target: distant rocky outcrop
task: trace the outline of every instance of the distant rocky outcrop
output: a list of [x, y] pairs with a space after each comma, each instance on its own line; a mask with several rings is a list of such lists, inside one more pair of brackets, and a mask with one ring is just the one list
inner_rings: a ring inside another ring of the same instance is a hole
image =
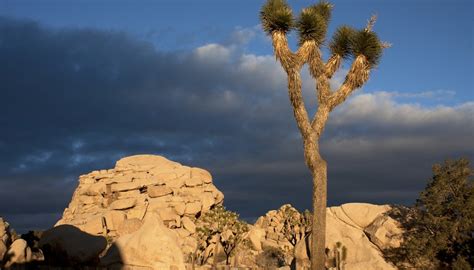
[[[345, 266], [345, 269], [363, 270], [378, 269], [396, 269], [393, 265], [385, 261], [381, 251], [386, 248], [399, 246], [401, 241], [401, 230], [398, 223], [385, 214], [392, 208], [388, 205], [377, 205], [362, 203], [350, 203], [335, 207], [328, 207], [327, 212], [327, 229], [326, 233], [327, 259], [327, 266], [331, 269], [336, 269], [337, 264]], [[299, 241], [295, 248], [295, 254], [292, 246], [285, 237], [283, 233], [284, 208], [289, 206], [284, 204], [280, 209], [270, 211], [265, 215], [259, 218], [250, 231], [248, 236], [254, 250], [259, 251], [268, 247], [277, 247], [286, 252], [296, 255], [296, 260], [300, 261], [302, 265], [309, 267], [309, 260], [307, 252], [307, 245], [310, 241]]]
[[11, 237], [9, 231], [9, 225], [4, 219], [0, 217], [0, 266], [7, 251], [11, 241]]
[[[72, 225], [89, 234], [104, 237], [111, 243], [117, 240], [117, 244], [132, 241], [156, 245], [161, 245], [161, 243], [145, 241], [147, 232], [143, 232], [144, 228], [151, 228], [145, 224], [148, 217], [152, 218], [156, 213], [159, 219], [153, 219], [158, 223], [163, 223], [164, 228], [170, 229], [182, 253], [187, 254], [192, 252], [196, 249], [195, 228], [195, 220], [216, 205], [223, 204], [224, 195], [213, 185], [211, 173], [203, 169], [184, 166], [160, 156], [150, 155], [137, 155], [120, 159], [113, 169], [94, 171], [79, 177], [79, 184], [74, 193], [71, 201], [65, 210], [62, 217], [55, 226], [66, 224]], [[152, 229], [150, 235], [156, 235]]]
[[10, 226], [4, 219], [0, 217], [0, 269], [6, 269], [20, 265], [28, 264], [34, 261], [39, 261], [43, 260], [42, 252], [34, 247], [29, 245], [28, 241], [19, 237]]

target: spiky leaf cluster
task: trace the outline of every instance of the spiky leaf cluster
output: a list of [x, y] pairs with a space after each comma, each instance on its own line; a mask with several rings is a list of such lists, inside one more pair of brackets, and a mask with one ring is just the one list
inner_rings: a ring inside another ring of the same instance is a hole
[[303, 9], [301, 13], [296, 27], [298, 31], [299, 35], [299, 43], [301, 44], [307, 41], [314, 40], [316, 44], [320, 45], [324, 42], [327, 31], [328, 24], [330, 19], [332, 6], [328, 2], [323, 1], [315, 5]]
[[329, 24], [331, 17], [333, 5], [332, 6], [329, 2], [322, 0], [324, 1], [321, 1], [317, 4], [312, 6], [311, 8], [317, 13], [325, 20], [326, 24]]
[[360, 30], [352, 35], [351, 42], [352, 51], [354, 56], [363, 55], [365, 56], [370, 66], [372, 67], [377, 65], [382, 55], [383, 50], [383, 46], [376, 33], [370, 31]]
[[264, 31], [270, 34], [276, 31], [280, 31], [286, 33], [292, 29], [294, 25], [294, 21], [293, 14], [291, 9], [285, 0], [268, 0], [262, 8], [260, 12], [260, 17]]
[[352, 54], [352, 40], [357, 32], [354, 28], [345, 25], [338, 28], [334, 34], [329, 46], [332, 55], [338, 55], [343, 58], [349, 58]]

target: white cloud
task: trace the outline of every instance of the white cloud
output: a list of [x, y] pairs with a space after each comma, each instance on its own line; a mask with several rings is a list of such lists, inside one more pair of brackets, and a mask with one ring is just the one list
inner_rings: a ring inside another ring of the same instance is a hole
[[219, 44], [213, 43], [205, 45], [204, 45], [195, 49], [194, 51], [194, 55], [200, 60], [206, 60], [210, 62], [211, 63], [218, 63], [227, 62], [230, 58], [232, 53], [232, 49], [228, 47]]
[[335, 118], [331, 121], [337, 125], [342, 125], [363, 120], [366, 123], [376, 123], [384, 126], [389, 125], [398, 127], [403, 126], [414, 126], [439, 124], [441, 128], [443, 123], [450, 126], [459, 123], [474, 128], [474, 120], [473, 116], [474, 108], [474, 102], [466, 102], [459, 105], [451, 106], [440, 105], [433, 107], [424, 106], [418, 103], [404, 103], [396, 100], [397, 94], [381, 91], [382, 92], [365, 93], [357, 94], [351, 98], [344, 104], [334, 112]]

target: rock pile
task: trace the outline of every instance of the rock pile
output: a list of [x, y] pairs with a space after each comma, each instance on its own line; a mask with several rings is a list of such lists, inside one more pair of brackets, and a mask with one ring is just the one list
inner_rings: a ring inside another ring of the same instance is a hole
[[9, 224], [0, 217], [0, 266], [6, 253], [11, 240], [10, 237], [9, 228]]
[[[391, 207], [387, 205], [376, 205], [361, 203], [349, 203], [336, 207], [329, 207], [327, 211], [326, 244], [328, 251], [328, 269], [341, 269], [337, 266], [344, 266], [348, 269], [360, 270], [379, 269], [396, 269], [394, 266], [384, 260], [381, 250], [390, 247], [400, 246], [402, 231], [397, 222], [385, 214]], [[309, 260], [306, 250], [307, 241], [300, 241], [294, 248], [286, 239], [282, 231], [283, 227], [284, 213], [283, 209], [289, 205], [284, 205], [280, 209], [269, 211], [266, 215], [259, 218], [249, 233], [248, 237], [254, 250], [259, 251], [268, 247], [277, 247], [291, 255], [295, 255], [296, 262], [300, 261], [302, 266], [309, 266]], [[338, 262], [334, 261], [337, 256], [345, 259]]]
[[42, 254], [34, 253], [26, 240], [19, 238], [16, 233], [12, 233], [9, 223], [5, 221], [0, 216], [0, 269], [9, 268], [15, 265], [20, 265], [28, 263], [34, 260], [42, 260]]
[[284, 251], [290, 252], [293, 248], [292, 245], [285, 236], [283, 232], [283, 223], [285, 219], [285, 213], [284, 209], [288, 207], [297, 212], [297, 210], [290, 205], [287, 204], [282, 206], [277, 210], [272, 210], [266, 213], [265, 215], [258, 218], [249, 234], [249, 239], [258, 252], [259, 251], [267, 247], [276, 247], [280, 248]]
[[213, 184], [211, 174], [203, 169], [184, 166], [160, 156], [150, 155], [135, 155], [118, 160], [114, 169], [95, 171], [79, 176], [79, 184], [75, 191], [68, 207], [64, 211], [62, 219], [55, 225], [70, 224], [91, 235], [104, 236], [111, 242], [122, 236], [138, 231], [142, 226], [147, 216], [157, 213], [165, 226], [176, 234], [180, 246], [184, 255], [195, 250], [196, 242], [194, 237], [195, 231], [195, 219], [215, 206], [222, 204], [224, 196]]

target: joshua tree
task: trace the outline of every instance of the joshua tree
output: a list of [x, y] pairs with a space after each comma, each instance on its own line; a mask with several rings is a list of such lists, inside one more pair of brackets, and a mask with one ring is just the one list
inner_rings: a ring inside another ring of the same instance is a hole
[[311, 230], [311, 214], [307, 209], [305, 212], [301, 213], [289, 205], [285, 205], [283, 209], [283, 216], [284, 216], [282, 232], [285, 237], [290, 243], [294, 248], [297, 243], [306, 237]]
[[[243, 242], [245, 233], [248, 232], [248, 225], [245, 221], [239, 220], [239, 214], [227, 210], [221, 205], [215, 207], [210, 211], [204, 214], [198, 221], [197, 233], [198, 239], [198, 255], [202, 264], [206, 263], [207, 259], [213, 254], [214, 262], [215, 266], [217, 263], [217, 245], [222, 245], [226, 258], [226, 264], [229, 264], [230, 257], [235, 251], [237, 246]], [[212, 243], [216, 243], [213, 246]]]
[[[329, 44], [330, 56], [327, 62], [323, 62], [321, 50], [324, 44], [327, 29], [331, 14], [332, 6], [327, 2], [323, 1], [302, 10], [297, 20], [293, 18], [292, 10], [284, 0], [268, 0], [261, 9], [260, 16], [263, 28], [271, 37], [276, 58], [281, 64], [287, 74], [289, 96], [295, 119], [303, 140], [305, 162], [312, 175], [313, 181], [313, 210], [311, 256], [312, 269], [324, 270], [325, 254], [325, 234], [327, 191], [327, 164], [320, 154], [319, 147], [319, 142], [330, 112], [340, 104], [356, 89], [361, 87], [368, 80], [370, 71], [377, 65], [386, 44], [382, 43], [372, 29], [375, 22], [375, 15], [370, 19], [365, 29], [357, 30], [345, 25], [338, 28]], [[313, 117], [309, 118], [302, 96], [300, 70], [307, 62], [311, 76], [316, 80], [316, 92], [318, 104], [317, 111]], [[334, 91], [330, 88], [330, 80], [345, 59], [352, 58], [352, 63], [343, 83], [339, 88]], [[299, 47], [296, 52], [292, 52], [288, 45], [286, 34], [294, 28], [299, 32]]]

